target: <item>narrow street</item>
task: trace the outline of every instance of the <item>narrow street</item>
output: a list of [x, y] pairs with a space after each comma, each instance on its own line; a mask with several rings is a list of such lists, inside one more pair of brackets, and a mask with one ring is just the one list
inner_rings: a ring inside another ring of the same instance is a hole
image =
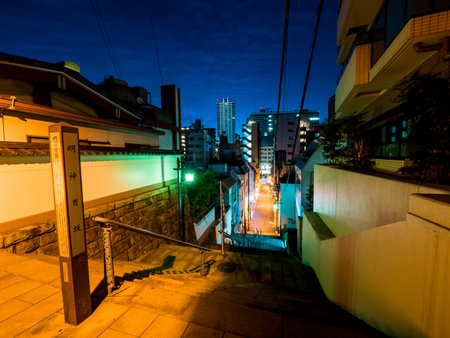
[[250, 227], [249, 234], [258, 233], [266, 235], [278, 235], [274, 229], [274, 214], [273, 205], [275, 200], [272, 194], [272, 188], [267, 184], [262, 184], [261, 189], [259, 193], [256, 198], [256, 208], [250, 223]]

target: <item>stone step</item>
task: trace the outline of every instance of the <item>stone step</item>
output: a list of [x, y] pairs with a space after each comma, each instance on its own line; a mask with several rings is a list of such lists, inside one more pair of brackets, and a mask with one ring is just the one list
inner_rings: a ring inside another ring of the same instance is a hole
[[[230, 332], [248, 337], [264, 337], [279, 336], [287, 323], [293, 327], [299, 327], [308, 321], [308, 327], [315, 324], [319, 330], [324, 327], [332, 328], [333, 332], [342, 330], [351, 333], [350, 336], [367, 336], [367, 326], [342, 310], [325, 301], [315, 301], [307, 297], [301, 302], [290, 303], [280, 301], [275, 292], [272, 299], [268, 299], [270, 290], [266, 290], [265, 298], [254, 299], [249, 295], [258, 292], [253, 289], [243, 289], [239, 291], [228, 289], [218, 291], [200, 296], [185, 294], [180, 288], [178, 291], [155, 287], [142, 282], [126, 282], [121, 286], [122, 291], [118, 290], [108, 300], [121, 304], [132, 303], [166, 315], [174, 316], [178, 319], [192, 322], [213, 329]], [[264, 292], [259, 288], [261, 298]]]
[[[103, 330], [107, 336], [115, 331], [104, 331], [106, 327], [114, 324], [125, 311], [129, 311], [120, 320], [123, 325], [128, 325], [126, 321], [138, 314], [143, 318], [149, 314], [158, 317], [157, 321], [165, 322], [166, 318], [173, 318], [193, 328], [197, 325], [210, 331], [219, 330], [226, 333], [224, 337], [235, 335], [249, 337], [281, 337], [314, 336], [355, 337], [380, 336], [377, 332], [327, 300], [322, 294], [288, 289], [284, 286], [276, 288], [272, 281], [277, 278], [284, 283], [290, 278], [297, 283], [302, 282], [297, 278], [303, 278], [309, 285], [304, 288], [314, 290], [315, 277], [311, 270], [295, 262], [260, 259], [244, 254], [222, 256], [216, 254], [216, 263], [212, 266], [210, 275], [202, 277], [197, 273], [163, 273], [146, 276], [143, 272], [162, 265], [165, 257], [172, 255], [178, 258], [190, 254], [189, 250], [182, 250], [181, 253], [173, 252], [173, 248], [161, 248], [161, 258], [154, 257], [155, 263], [135, 262], [116, 262], [116, 272], [118, 287], [111, 295], [107, 296], [104, 283], [100, 282], [103, 277], [103, 261], [89, 261], [91, 288], [97, 289], [93, 296], [94, 314], [78, 327], [72, 327], [65, 331], [52, 321], [42, 322], [41, 328], [51, 332], [68, 336], [98, 336]], [[15, 272], [51, 283], [60, 284], [58, 260], [54, 258], [46, 258], [41, 261], [12, 255], [7, 257], [5, 268], [14, 267]], [[233, 273], [223, 273], [217, 266], [224, 262], [234, 262], [239, 267]], [[253, 276], [257, 274], [261, 280], [266, 274], [269, 282], [265, 285]], [[57, 321], [63, 323], [62, 312], [58, 310]], [[83, 331], [83, 327], [94, 328], [94, 331]], [[50, 279], [48, 271], [53, 271], [55, 276]], [[38, 270], [46, 270], [45, 274], [40, 275]], [[125, 279], [127, 273], [131, 278]]]

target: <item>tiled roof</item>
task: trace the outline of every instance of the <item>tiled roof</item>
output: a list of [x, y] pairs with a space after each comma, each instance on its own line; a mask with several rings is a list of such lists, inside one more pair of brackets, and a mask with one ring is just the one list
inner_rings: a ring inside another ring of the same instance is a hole
[[[79, 145], [80, 155], [134, 155], [178, 155], [182, 152], [170, 150], [150, 149], [125, 148], [114, 147]], [[0, 142], [0, 156], [42, 156], [49, 155], [49, 148], [48, 144], [28, 143]]]

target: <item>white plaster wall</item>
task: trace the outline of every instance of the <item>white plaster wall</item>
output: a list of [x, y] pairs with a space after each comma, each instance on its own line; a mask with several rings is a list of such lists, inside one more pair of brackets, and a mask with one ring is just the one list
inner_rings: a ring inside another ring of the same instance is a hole
[[[16, 117], [4, 116], [3, 119], [1, 128], [2, 132], [0, 141], [21, 142], [27, 142], [27, 136], [48, 137], [48, 127], [55, 123], [30, 119], [29, 118], [22, 120]], [[148, 133], [148, 135], [105, 130], [76, 126], [79, 131], [79, 139], [84, 140], [106, 142], [110, 142], [109, 146], [120, 147], [124, 147], [125, 143], [131, 143], [152, 145], [157, 146], [159, 141], [158, 137], [159, 135]], [[161, 140], [165, 140], [167, 135], [160, 136]], [[162, 130], [167, 133], [171, 135], [170, 131]], [[161, 147], [161, 149], [172, 149], [165, 147]]]
[[379, 226], [405, 220], [409, 204], [409, 196], [413, 193], [449, 194], [447, 191], [440, 190], [401, 181], [373, 176], [363, 174], [315, 164], [314, 179], [314, 211], [318, 213], [322, 219], [336, 236], [349, 234]]
[[411, 337], [448, 337], [450, 318], [450, 291], [447, 284], [450, 279], [450, 235], [449, 231], [423, 219], [409, 215], [406, 221], [399, 222], [374, 228], [361, 232], [322, 241], [319, 240], [306, 217], [304, 217], [303, 246], [303, 263], [313, 267], [327, 297], [347, 310], [390, 336]]
[[205, 217], [201, 219], [198, 223], [194, 225], [194, 228], [196, 235], [197, 240], [201, 238], [201, 237], [211, 224], [214, 222], [215, 218], [215, 208], [212, 208], [205, 216]]
[[[177, 174], [175, 170], [177, 159], [176, 155], [164, 156], [164, 166], [162, 166], [162, 155], [144, 155], [140, 156], [132, 155], [123, 156], [108, 155], [101, 157], [93, 157], [94, 161], [90, 161], [90, 156], [84, 156], [81, 165], [84, 202], [154, 184], [176, 178]], [[51, 170], [50, 163], [40, 163], [36, 164], [16, 164], [12, 165], [4, 164], [0, 165], [0, 223], [52, 210], [54, 209]]]

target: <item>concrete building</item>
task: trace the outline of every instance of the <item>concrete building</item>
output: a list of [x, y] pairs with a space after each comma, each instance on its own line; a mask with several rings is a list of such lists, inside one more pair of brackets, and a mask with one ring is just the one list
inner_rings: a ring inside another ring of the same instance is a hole
[[184, 155], [186, 155], [187, 143], [187, 139], [189, 135], [189, 127], [181, 127], [181, 150]]
[[[177, 176], [175, 170], [180, 153], [177, 140], [179, 132], [179, 108], [167, 111], [149, 104], [143, 89], [127, 88], [125, 81], [118, 83], [124, 91], [119, 100], [114, 90], [108, 94], [80, 74], [80, 68], [73, 62], [51, 63], [0, 53], [0, 187], [0, 233], [3, 239], [11, 237], [15, 240], [2, 241], [1, 247], [15, 253], [36, 252], [56, 255], [58, 251], [55, 210], [49, 148], [49, 126], [59, 122], [64, 122], [78, 129], [83, 198], [84, 202], [87, 251], [89, 258], [102, 256], [99, 225], [90, 220], [93, 215], [113, 218], [125, 223], [137, 221], [134, 225], [180, 239], [180, 226], [178, 216], [169, 210], [177, 207]], [[158, 245], [156, 241], [139, 236], [130, 242], [130, 233], [118, 238], [113, 252], [116, 259], [132, 259]], [[163, 207], [158, 207], [149, 202], [150, 194], [165, 202]], [[161, 216], [167, 223], [155, 223], [154, 218]]]
[[248, 118], [246, 124], [242, 126], [242, 146], [241, 146], [243, 158], [248, 162], [258, 164], [259, 162], [259, 125], [250, 118]]
[[329, 98], [328, 103], [328, 121], [326, 122], [330, 123], [334, 121], [335, 115], [335, 95], [333, 95]]
[[447, 16], [448, 2], [424, 0], [425, 1], [387, 1], [382, 4], [373, 2], [364, 9], [364, 15], [356, 14], [359, 8], [347, 7], [347, 3], [360, 3], [356, 1], [342, 1], [339, 20], [347, 20], [338, 22], [338, 39], [339, 53], [337, 62], [343, 66], [335, 97], [335, 115], [337, 119], [357, 113], [364, 121], [370, 155], [376, 159], [375, 167], [386, 171], [395, 172], [404, 165], [407, 152], [405, 141], [407, 133], [406, 124], [400, 117], [403, 109], [403, 103], [395, 100], [398, 93], [395, 86], [416, 72], [440, 74], [447, 78], [449, 73], [448, 51], [449, 31]]
[[287, 119], [280, 119], [278, 123], [277, 129], [276, 142], [276, 150], [280, 157], [281, 164], [285, 164], [290, 165], [294, 156], [298, 156], [299, 153], [305, 151], [307, 144], [307, 125], [304, 121], [300, 121], [300, 131], [298, 136], [299, 140], [298, 144], [295, 148], [295, 155], [293, 154], [296, 134], [296, 127], [298, 123], [298, 118], [291, 118]]
[[208, 168], [222, 175], [221, 177], [229, 177], [234, 179], [236, 186], [231, 185], [231, 179], [228, 180], [227, 191], [231, 191], [234, 195], [233, 200], [230, 200], [230, 196], [227, 195], [227, 199], [231, 210], [231, 219], [233, 232], [237, 231], [240, 232], [245, 232], [244, 224], [247, 225], [250, 217], [250, 213], [255, 199], [256, 187], [256, 172], [245, 160], [232, 158], [224, 160], [212, 160], [209, 164]]
[[[449, 187], [409, 180], [386, 174], [346, 170], [324, 165], [314, 165], [314, 203], [312, 212], [303, 209], [303, 222], [299, 230], [302, 252], [302, 261], [313, 268], [328, 298], [351, 313], [390, 336], [416, 336], [439, 337], [448, 335], [450, 321], [448, 279], [450, 272], [448, 249], [450, 245], [450, 225], [447, 216], [450, 212]], [[416, 72], [440, 74], [448, 79], [449, 69], [450, 10], [447, 2], [423, 0], [401, 1], [383, 1], [344, 0], [339, 2], [337, 29], [338, 61], [343, 67], [336, 90], [335, 103], [335, 119], [357, 114], [364, 120], [362, 130], [369, 140], [370, 154], [376, 162], [374, 166], [387, 172], [395, 172], [404, 165], [407, 154], [403, 148], [406, 124], [400, 117], [404, 102], [394, 100], [397, 96], [396, 85]]]
[[263, 175], [270, 175], [272, 174], [274, 159], [274, 153], [273, 138], [270, 136], [264, 136], [261, 138], [260, 153], [260, 174]]
[[213, 140], [214, 144], [212, 157], [216, 157], [219, 151], [219, 144], [216, 131], [216, 128], [204, 128], [204, 132], [210, 136], [211, 140]]
[[209, 134], [205, 133], [201, 120], [196, 120], [189, 128], [189, 135], [187, 136], [186, 149], [186, 166], [191, 168], [200, 169], [206, 169], [209, 161], [213, 156], [214, 150], [214, 140]]
[[[276, 132], [277, 128], [277, 113], [271, 109], [260, 109], [260, 112], [255, 112], [250, 114], [250, 118], [255, 122], [259, 124], [259, 129], [261, 137], [266, 136], [271, 136], [273, 137]], [[319, 124], [320, 120], [319, 112], [307, 109], [303, 109], [301, 120], [308, 126], [313, 126]], [[298, 119], [300, 116], [299, 111], [296, 110], [292, 111], [280, 111], [278, 115], [278, 120], [291, 119]]]
[[219, 136], [225, 135], [228, 143], [235, 143], [235, 100], [233, 99], [224, 98], [222, 99], [217, 99], [217, 132]]

